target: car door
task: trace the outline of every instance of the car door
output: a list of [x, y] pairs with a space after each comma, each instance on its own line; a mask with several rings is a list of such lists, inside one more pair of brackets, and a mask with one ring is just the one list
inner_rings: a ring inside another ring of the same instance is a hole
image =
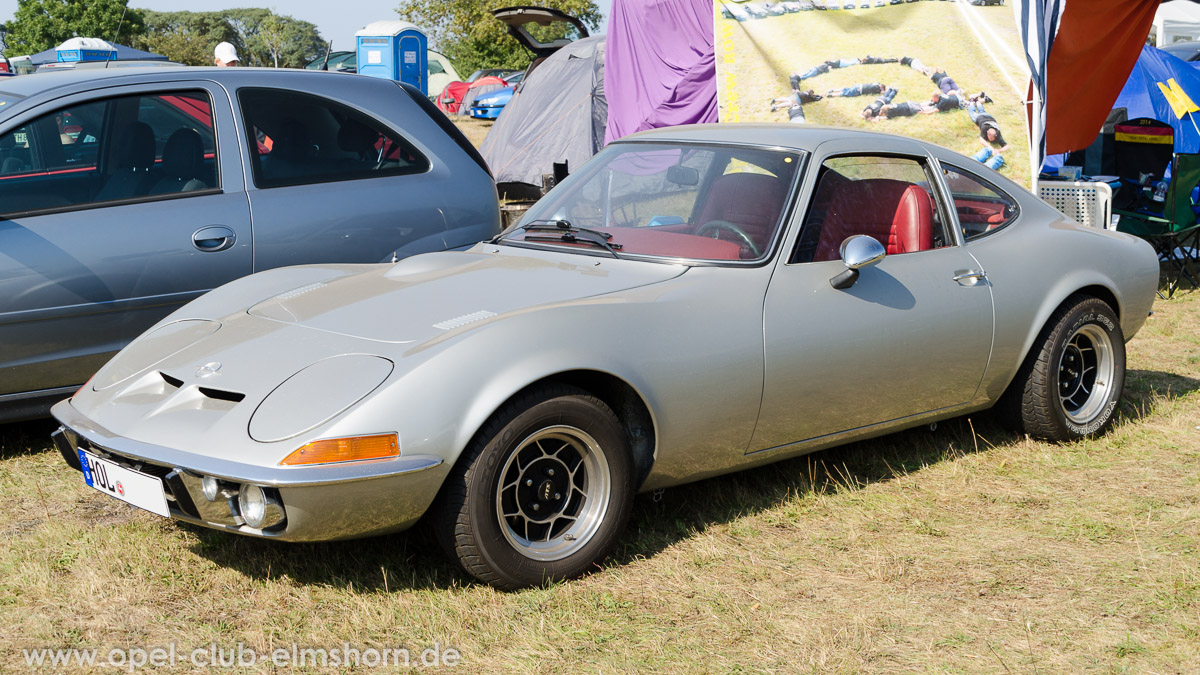
[[[815, 164], [808, 209], [790, 257], [780, 262], [768, 290], [764, 306], [765, 376], [762, 411], [749, 451], [773, 448], [966, 403], [974, 396], [988, 361], [993, 332], [991, 295], [985, 272], [964, 248], [941, 197], [940, 181], [924, 153], [854, 153], [834, 153]], [[847, 269], [839, 257], [840, 242], [857, 233], [875, 237], [890, 251], [878, 264], [863, 269], [854, 284], [839, 291], [829, 281]]]
[[0, 131], [0, 303], [0, 397], [78, 386], [115, 352], [167, 313], [210, 289], [251, 272], [252, 246], [249, 209], [238, 154], [231, 106], [223, 89], [206, 82], [179, 82], [162, 85], [112, 87], [55, 99], [9, 121]]
[[[448, 193], [448, 167], [436, 165], [391, 124], [329, 94], [264, 87], [240, 87], [236, 93], [244, 129], [248, 171], [253, 182], [249, 192], [256, 240], [255, 271], [286, 265], [327, 262], [374, 263], [411, 254], [471, 244], [495, 232], [465, 231], [455, 214], [456, 205], [478, 200], [478, 192]], [[405, 92], [386, 80], [332, 80], [330, 86], [339, 85], [338, 94], [373, 92], [397, 98], [393, 101], [374, 99], [374, 110], [420, 110], [399, 107], [410, 102]]]

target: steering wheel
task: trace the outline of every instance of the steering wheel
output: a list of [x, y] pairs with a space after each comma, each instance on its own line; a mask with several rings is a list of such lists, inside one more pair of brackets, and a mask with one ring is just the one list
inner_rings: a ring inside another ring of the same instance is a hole
[[698, 228], [695, 232], [695, 236], [705, 236], [709, 231], [713, 231], [713, 239], [719, 239], [718, 231], [723, 230], [727, 231], [737, 236], [741, 241], [753, 254], [755, 258], [762, 257], [762, 252], [747, 233], [742, 228], [735, 224], [725, 220], [713, 220], [705, 223]]

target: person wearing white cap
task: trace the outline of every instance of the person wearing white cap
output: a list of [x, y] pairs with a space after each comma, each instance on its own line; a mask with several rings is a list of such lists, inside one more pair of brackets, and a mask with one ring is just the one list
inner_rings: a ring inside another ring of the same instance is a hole
[[230, 42], [221, 42], [216, 47], [214, 51], [214, 61], [216, 66], [221, 67], [231, 67], [239, 65], [239, 59], [235, 48]]

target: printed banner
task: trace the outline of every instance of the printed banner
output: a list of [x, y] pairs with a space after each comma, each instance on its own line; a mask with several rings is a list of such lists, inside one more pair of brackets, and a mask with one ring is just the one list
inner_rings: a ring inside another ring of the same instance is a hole
[[817, 0], [776, 2], [771, 0], [715, 0], [715, 29], [719, 111], [721, 122], [781, 122], [819, 124], [885, 131], [929, 141], [967, 155], [1025, 185], [1030, 185], [1027, 126], [1023, 103], [1030, 75], [1012, 9], [996, 0]]

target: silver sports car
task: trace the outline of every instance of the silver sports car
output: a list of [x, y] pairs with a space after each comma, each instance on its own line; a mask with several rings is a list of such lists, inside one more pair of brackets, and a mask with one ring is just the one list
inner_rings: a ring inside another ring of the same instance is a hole
[[403, 530], [427, 513], [449, 552], [473, 575], [504, 589], [579, 575], [606, 554], [628, 519], [634, 493], [671, 486], [991, 407], [1029, 435], [1062, 441], [1099, 433], [1111, 422], [1124, 385], [1125, 343], [1143, 325], [1155, 296], [1159, 266], [1150, 245], [1127, 235], [1079, 226], [1010, 181], [963, 156], [911, 139], [842, 129], [723, 125], [674, 128], [639, 134], [609, 146], [540, 201], [516, 227], [465, 252], [431, 253], [383, 265], [313, 265], [262, 272], [224, 286], [176, 311], [121, 352], [76, 394], [56, 407], [58, 448], [92, 487], [163, 516], [246, 535], [292, 541], [343, 539]]

